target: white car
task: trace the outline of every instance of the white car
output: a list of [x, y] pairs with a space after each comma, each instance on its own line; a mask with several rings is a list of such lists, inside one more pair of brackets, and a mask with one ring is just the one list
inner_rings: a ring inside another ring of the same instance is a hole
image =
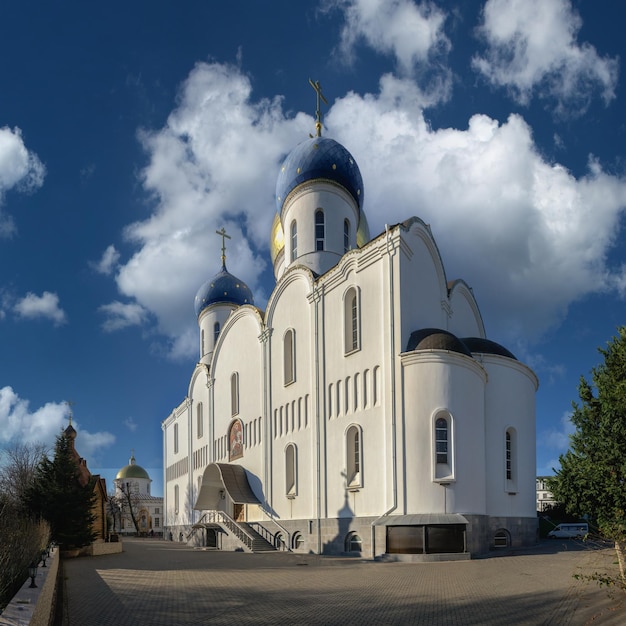
[[553, 539], [576, 538], [582, 538], [589, 533], [588, 523], [562, 523], [557, 526], [551, 531], [548, 533], [548, 537]]

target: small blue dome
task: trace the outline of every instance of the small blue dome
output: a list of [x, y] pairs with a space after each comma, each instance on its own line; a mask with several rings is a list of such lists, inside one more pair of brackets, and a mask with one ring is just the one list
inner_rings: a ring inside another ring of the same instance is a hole
[[251, 291], [245, 283], [227, 271], [224, 264], [221, 271], [214, 277], [202, 285], [195, 296], [194, 306], [197, 317], [207, 307], [212, 304], [219, 303], [225, 303], [239, 305], [250, 304], [254, 304], [253, 296]]
[[300, 184], [309, 180], [324, 179], [333, 181], [341, 185], [353, 196], [360, 210], [363, 204], [364, 196], [363, 183], [360, 171], [356, 162], [347, 149], [333, 139], [322, 137], [314, 137], [297, 145], [284, 161], [279, 174], [276, 187], [276, 197], [278, 212], [281, 213], [283, 203], [290, 192]]

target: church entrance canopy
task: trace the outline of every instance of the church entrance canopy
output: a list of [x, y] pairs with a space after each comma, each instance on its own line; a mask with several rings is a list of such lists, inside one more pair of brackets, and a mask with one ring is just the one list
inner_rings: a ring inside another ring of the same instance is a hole
[[249, 483], [245, 469], [241, 465], [221, 463], [210, 463], [204, 472], [197, 500], [194, 506], [195, 510], [215, 510], [219, 509], [220, 500], [224, 499], [226, 492], [234, 504], [262, 504], [254, 493]]

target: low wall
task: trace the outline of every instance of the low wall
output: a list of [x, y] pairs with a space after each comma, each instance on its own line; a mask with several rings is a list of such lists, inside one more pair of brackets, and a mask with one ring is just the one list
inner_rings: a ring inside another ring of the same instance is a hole
[[[58, 547], [52, 550], [46, 562], [46, 567], [38, 567], [35, 583], [38, 587], [30, 588], [31, 581], [30, 576], [0, 616], [0, 626], [51, 626], [54, 620], [60, 564], [60, 551]], [[96, 556], [108, 554], [121, 553], [123, 544], [120, 542], [102, 543], [93, 544], [81, 550], [81, 556]]]
[[85, 554], [88, 556], [97, 556], [101, 555], [110, 554], [121, 553], [123, 550], [123, 545], [121, 541], [117, 542], [113, 542], [107, 543], [104, 542], [91, 544]]
[[0, 616], [0, 626], [48, 626], [53, 623], [60, 561], [59, 549], [55, 548], [51, 552], [45, 568], [39, 566], [35, 580], [36, 588], [30, 588], [31, 581], [30, 576]]

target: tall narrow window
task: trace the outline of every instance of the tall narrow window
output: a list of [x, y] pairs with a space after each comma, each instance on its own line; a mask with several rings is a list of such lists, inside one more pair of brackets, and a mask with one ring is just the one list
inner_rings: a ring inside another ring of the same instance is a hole
[[358, 294], [356, 288], [352, 287], [346, 293], [344, 301], [344, 334], [345, 352], [349, 353], [359, 349], [359, 317]]
[[435, 430], [436, 458], [436, 463], [441, 464], [448, 464], [448, 421], [444, 418], [441, 417], [436, 419]]
[[201, 331], [201, 356], [204, 356], [205, 352], [205, 333], [204, 329], [202, 330]]
[[347, 479], [348, 487], [360, 487], [362, 483], [361, 434], [359, 427], [355, 425], [351, 425], [346, 434], [346, 459]]
[[197, 437], [200, 438], [203, 436], [203, 407], [202, 403], [198, 403], [196, 408], [197, 416]]
[[350, 249], [350, 223], [348, 219], [344, 219], [344, 253], [348, 252]]
[[174, 432], [173, 430], [174, 438], [174, 453], [177, 454], [179, 450], [179, 445], [178, 428], [178, 424], [174, 424]]
[[284, 336], [284, 384], [286, 385], [295, 382], [295, 331], [292, 329], [288, 329]]
[[505, 436], [506, 456], [506, 476], [507, 480], [512, 480], [512, 440], [510, 431], [507, 431]]
[[285, 454], [285, 465], [286, 487], [286, 495], [293, 497], [297, 495], [297, 456], [295, 444], [290, 444], [286, 447]]
[[291, 224], [291, 261], [294, 262], [297, 257], [297, 222], [294, 220]]
[[220, 326], [219, 322], [215, 322], [214, 325], [214, 343], [217, 342], [218, 337], [220, 332]]
[[231, 414], [235, 415], [239, 413], [239, 379], [238, 372], [234, 372], [231, 376]]
[[179, 514], [179, 486], [175, 484], [174, 491], [174, 504], [175, 514]]
[[315, 251], [323, 251], [325, 247], [325, 223], [324, 212], [321, 210], [317, 210], [315, 214]]
[[517, 493], [517, 488], [518, 475], [517, 466], [517, 460], [518, 456], [517, 451], [517, 433], [514, 427], [508, 427], [505, 433], [505, 467], [506, 483], [505, 488], [508, 493]]

